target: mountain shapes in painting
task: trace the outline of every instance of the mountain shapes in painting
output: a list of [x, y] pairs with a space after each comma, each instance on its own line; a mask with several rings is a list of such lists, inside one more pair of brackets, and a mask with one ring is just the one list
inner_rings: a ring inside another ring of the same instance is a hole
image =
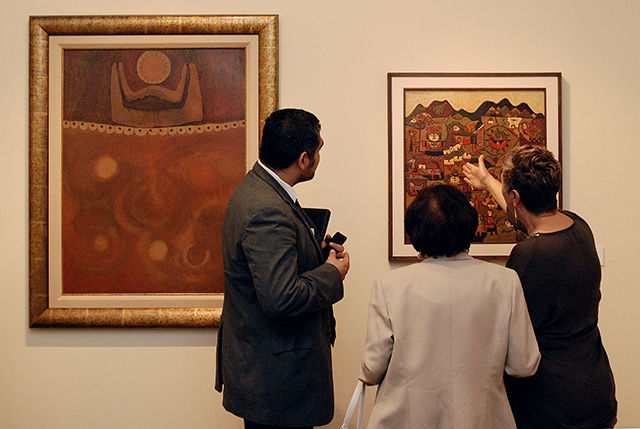
[[[458, 187], [468, 196], [471, 203], [478, 211], [479, 224], [474, 243], [514, 243], [520, 238], [506, 214], [488, 192], [472, 189], [463, 179], [462, 167], [466, 162], [477, 163], [479, 155], [484, 155], [485, 163], [490, 173], [499, 178], [505, 154], [514, 147], [525, 145], [546, 145], [546, 118], [543, 112], [534, 112], [526, 102], [515, 106], [505, 97], [500, 102], [484, 101], [473, 113], [463, 109], [457, 110], [446, 100], [432, 102], [426, 107], [419, 103], [405, 119], [404, 128], [404, 166], [405, 208], [409, 205], [420, 190], [432, 183], [448, 183]], [[408, 245], [408, 236], [404, 240]]]

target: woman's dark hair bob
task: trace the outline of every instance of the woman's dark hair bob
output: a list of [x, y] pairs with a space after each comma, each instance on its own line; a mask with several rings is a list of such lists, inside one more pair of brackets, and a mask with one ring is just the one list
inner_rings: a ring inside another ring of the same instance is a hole
[[450, 257], [468, 250], [475, 236], [478, 225], [478, 215], [476, 210], [470, 203], [462, 191], [453, 185], [443, 184], [435, 184], [422, 189], [406, 211], [405, 218], [405, 230], [409, 237], [412, 245], [423, 257]]

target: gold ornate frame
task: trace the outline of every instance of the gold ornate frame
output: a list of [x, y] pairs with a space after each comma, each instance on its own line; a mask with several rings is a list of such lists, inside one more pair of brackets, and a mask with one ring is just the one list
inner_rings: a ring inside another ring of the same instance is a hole
[[73, 36], [88, 35], [100, 36], [119, 35], [135, 36], [140, 35], [258, 35], [258, 126], [260, 130], [266, 117], [278, 106], [278, 15], [247, 15], [237, 16], [215, 15], [197, 16], [30, 16], [29, 126], [29, 327], [218, 327], [220, 322], [221, 308], [50, 308], [49, 301], [49, 90], [49, 37], [63, 35]]

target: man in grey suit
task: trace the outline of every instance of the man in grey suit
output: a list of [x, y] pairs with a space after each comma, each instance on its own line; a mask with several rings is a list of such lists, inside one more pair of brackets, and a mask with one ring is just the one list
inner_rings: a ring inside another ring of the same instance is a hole
[[313, 178], [320, 159], [319, 151], [324, 143], [320, 135], [320, 124], [315, 115], [299, 109], [282, 109], [271, 114], [264, 124], [259, 160], [234, 191], [228, 203], [223, 229], [223, 249], [225, 293], [221, 324], [218, 334], [216, 390], [223, 391], [223, 406], [230, 412], [244, 419], [245, 428], [303, 428], [328, 424], [333, 419], [334, 407], [331, 349], [335, 336], [335, 323], [331, 306], [343, 297], [343, 281], [349, 269], [349, 256], [341, 245], [331, 244], [333, 248], [326, 262], [320, 255], [324, 237], [319, 237], [312, 222], [300, 207], [293, 185]]

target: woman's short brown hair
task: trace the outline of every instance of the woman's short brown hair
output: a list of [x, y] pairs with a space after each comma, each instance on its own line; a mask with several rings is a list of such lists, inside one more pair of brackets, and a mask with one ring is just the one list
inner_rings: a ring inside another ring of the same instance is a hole
[[514, 148], [506, 154], [502, 173], [502, 180], [505, 191], [517, 190], [525, 208], [534, 214], [538, 214], [550, 212], [558, 208], [557, 197], [562, 181], [562, 169], [552, 152], [542, 146], [532, 146], [528, 145]]

